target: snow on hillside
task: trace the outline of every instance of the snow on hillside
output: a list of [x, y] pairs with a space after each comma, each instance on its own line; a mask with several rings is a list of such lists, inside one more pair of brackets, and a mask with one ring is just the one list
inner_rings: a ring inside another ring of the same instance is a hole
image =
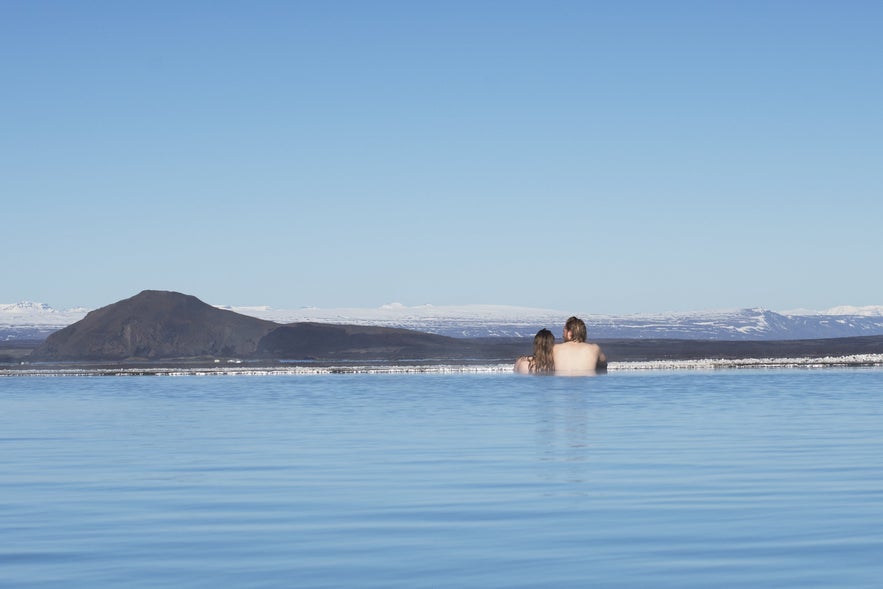
[[[590, 339], [647, 338], [738, 340], [811, 339], [883, 334], [883, 306], [850, 307], [842, 306], [820, 312], [808, 311], [779, 313], [759, 308], [730, 310], [624, 315], [607, 315], [577, 314], [586, 320]], [[324, 309], [311, 307], [296, 309], [276, 309], [266, 306], [218, 306], [224, 309], [280, 323], [307, 322], [339, 323], [404, 328], [458, 337], [532, 337], [541, 327], [550, 328], [559, 338], [563, 324], [570, 313], [554, 310], [500, 305], [410, 306], [394, 303], [374, 308], [348, 308]], [[41, 303], [22, 302], [14, 304], [0, 304], [0, 339], [40, 339], [55, 331], [82, 319], [89, 310], [81, 308], [58, 310]]]
[[13, 304], [0, 304], [0, 340], [19, 339], [42, 339], [51, 333], [78, 321], [88, 313], [88, 309], [78, 308], [63, 310], [57, 310], [43, 303], [31, 302], [21, 302]]
[[82, 319], [90, 310], [83, 308], [76, 308], [64, 310], [57, 310], [46, 304], [33, 302], [20, 302], [13, 304], [0, 304], [0, 324], [16, 325], [25, 324], [39, 325], [64, 326]]
[[[586, 320], [590, 339], [637, 338], [708, 339], [719, 340], [807, 339], [864, 335], [883, 335], [883, 316], [863, 315], [830, 315], [824, 314], [788, 315], [757, 308], [749, 309], [613, 316], [607, 315], [576, 314]], [[437, 306], [429, 305], [409, 307], [397, 303], [376, 308], [278, 310], [266, 307], [233, 307], [233, 311], [283, 323], [309, 321], [374, 325], [412, 329], [458, 337], [530, 337], [543, 327], [549, 328], [558, 336], [569, 313], [554, 310], [492, 305]]]
[[872, 317], [883, 317], [883, 306], [863, 306], [859, 307], [847, 306], [838, 306], [825, 311], [820, 314], [829, 315], [846, 315]]
[[460, 337], [505, 336], [516, 337], [532, 336], [543, 327], [556, 327], [562, 325], [569, 315], [563, 312], [551, 310], [511, 306], [491, 305], [436, 306], [432, 305], [409, 306], [393, 303], [374, 308], [351, 308], [323, 309], [310, 307], [293, 310], [274, 309], [267, 307], [220, 307], [244, 314], [281, 323], [316, 322], [383, 326], [418, 330]]

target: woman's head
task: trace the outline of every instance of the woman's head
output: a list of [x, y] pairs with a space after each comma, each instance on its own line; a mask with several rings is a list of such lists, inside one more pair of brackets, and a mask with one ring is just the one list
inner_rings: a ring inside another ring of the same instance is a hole
[[552, 351], [555, 341], [554, 335], [547, 329], [542, 329], [535, 335], [534, 342], [533, 359], [530, 366], [530, 372], [550, 372], [554, 371], [554, 363]]

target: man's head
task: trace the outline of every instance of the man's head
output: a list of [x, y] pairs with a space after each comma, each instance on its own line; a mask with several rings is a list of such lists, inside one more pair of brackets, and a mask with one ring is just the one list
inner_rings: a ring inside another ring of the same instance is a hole
[[572, 316], [566, 320], [564, 331], [564, 340], [568, 341], [585, 342], [587, 338], [587, 332], [585, 324], [582, 320], [574, 316]]

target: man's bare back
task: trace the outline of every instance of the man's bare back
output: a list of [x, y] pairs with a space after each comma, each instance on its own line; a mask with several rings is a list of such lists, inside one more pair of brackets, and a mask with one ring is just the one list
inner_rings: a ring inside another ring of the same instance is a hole
[[553, 350], [555, 372], [562, 374], [579, 374], [594, 373], [600, 368], [606, 368], [606, 358], [600, 347], [596, 344], [573, 341], [568, 341], [554, 345]]
[[556, 374], [571, 375], [581, 375], [594, 374], [607, 368], [607, 359], [599, 345], [586, 342], [586, 327], [584, 322], [576, 317], [570, 317], [566, 322], [563, 333], [564, 342], [554, 345], [552, 352]]

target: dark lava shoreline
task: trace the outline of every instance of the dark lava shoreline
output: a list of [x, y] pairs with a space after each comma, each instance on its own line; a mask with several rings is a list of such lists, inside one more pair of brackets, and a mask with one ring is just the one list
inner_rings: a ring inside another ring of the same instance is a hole
[[[235, 374], [393, 372], [439, 372], [506, 371], [517, 356], [531, 353], [532, 338], [472, 338], [470, 349], [482, 351], [472, 357], [463, 357], [462, 350], [429, 358], [406, 358], [394, 355], [356, 354], [349, 357], [319, 358], [296, 360], [223, 358], [172, 358], [152, 360], [132, 359], [121, 361], [30, 362], [27, 354], [41, 342], [31, 340], [0, 342], [0, 375], [75, 374]], [[785, 366], [875, 366], [883, 364], [883, 335], [829, 339], [774, 341], [742, 341], [638, 339], [598, 340], [608, 356], [611, 370], [638, 368], [678, 368]]]
[[749, 341], [709, 340], [647, 339], [633, 339], [599, 340], [610, 361], [696, 360], [707, 359], [724, 359], [737, 360], [753, 358], [819, 358], [871, 354], [883, 354], [883, 336], [858, 336], [856, 337], [803, 340]]

